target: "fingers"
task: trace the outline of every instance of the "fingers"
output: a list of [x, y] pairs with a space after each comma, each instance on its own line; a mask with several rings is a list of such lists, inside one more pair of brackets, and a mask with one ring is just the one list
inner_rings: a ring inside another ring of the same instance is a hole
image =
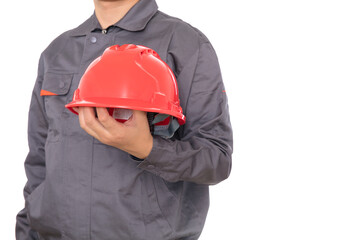
[[[130, 123], [143, 131], [150, 131], [149, 129], [149, 125], [147, 116], [147, 112], [136, 110], [134, 110], [133, 113], [133, 115], [130, 120], [133, 121]], [[127, 123], [126, 121], [125, 124]]]
[[107, 133], [106, 129], [104, 127], [95, 116], [95, 113], [94, 108], [90, 107], [79, 107], [79, 110], [78, 108], [80, 126], [89, 134], [94, 137], [98, 139]]
[[[142, 111], [133, 111], [133, 113], [129, 120], [124, 123], [120, 123], [110, 116], [106, 108], [79, 107], [78, 111], [79, 115], [79, 121], [81, 126], [87, 133], [103, 143], [120, 149], [129, 153], [135, 156], [142, 157], [148, 155], [152, 147], [152, 137], [149, 128], [147, 117], [147, 113]], [[97, 117], [94, 115], [96, 110]]]
[[[111, 116], [106, 108], [96, 107], [96, 109], [92, 107], [79, 107], [78, 109], [80, 126], [90, 135], [94, 137], [105, 144], [112, 145], [115, 143], [122, 142], [125, 137], [129, 136], [142, 134], [150, 131], [147, 118], [147, 114], [146, 112], [134, 110], [132, 115], [129, 120], [124, 123], [121, 123], [117, 121]], [[96, 110], [97, 117], [94, 115]]]
[[148, 122], [147, 117], [147, 112], [137, 110], [133, 110], [133, 112], [134, 120], [139, 123], [146, 122], [146, 123]]
[[108, 111], [106, 108], [96, 107], [96, 109], [98, 117], [99, 122], [110, 132], [111, 132], [122, 127], [122, 123], [121, 123], [117, 121], [111, 116], [110, 116]]

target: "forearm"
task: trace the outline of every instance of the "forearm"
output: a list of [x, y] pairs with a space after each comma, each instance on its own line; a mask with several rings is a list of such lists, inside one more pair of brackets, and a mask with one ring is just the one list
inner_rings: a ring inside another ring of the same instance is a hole
[[[45, 152], [44, 148], [47, 135], [48, 124], [45, 115], [43, 98], [40, 97], [41, 84], [43, 76], [43, 67], [42, 58], [40, 58], [38, 75], [32, 95], [28, 118], [28, 136], [29, 152], [25, 160], [25, 171], [28, 180], [24, 188], [24, 199], [26, 200], [31, 193], [45, 180]], [[37, 233], [31, 229], [27, 217], [27, 209], [26, 207], [18, 213], [16, 220], [16, 240], [37, 240], [38, 238]]]
[[28, 222], [27, 217], [27, 209], [25, 208], [19, 212], [16, 218], [16, 230], [15, 228], [16, 234], [16, 240], [39, 240], [39, 239], [36, 232], [32, 230], [31, 229]]
[[200, 184], [215, 184], [220, 182], [229, 176], [231, 168], [231, 154], [232, 150], [230, 146], [224, 143], [219, 143], [220, 145], [198, 137], [194, 137], [187, 141], [173, 141], [161, 138], [162, 137], [155, 137], [153, 149], [148, 158], [147, 158], [138, 166], [152, 173], [161, 177], [167, 181], [171, 182], [182, 181], [188, 181]]
[[[139, 167], [160, 176], [166, 180], [171, 182], [180, 181], [189, 181], [201, 184], [216, 184], [228, 177], [231, 169], [233, 140], [232, 130], [230, 120], [227, 98], [221, 75], [220, 69], [216, 55], [210, 43], [206, 42], [199, 46], [198, 53], [184, 67], [178, 77], [178, 82], [180, 86], [187, 86], [191, 86], [187, 95], [181, 94], [187, 97], [180, 100], [184, 105], [186, 120], [185, 125], [179, 130], [177, 140], [162, 139], [161, 137], [154, 137], [153, 146], [149, 156], [144, 161], [139, 164]], [[191, 84], [187, 84], [190, 80]]]

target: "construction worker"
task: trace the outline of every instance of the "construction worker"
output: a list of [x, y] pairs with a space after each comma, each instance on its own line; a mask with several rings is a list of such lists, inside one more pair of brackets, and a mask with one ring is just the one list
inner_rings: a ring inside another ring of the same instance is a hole
[[[25, 169], [28, 180], [24, 188], [25, 208], [17, 214], [16, 231], [16, 240], [40, 239], [51, 240], [65, 239], [80, 240], [101, 239], [105, 240], [176, 239], [191, 240], [199, 238], [204, 225], [209, 205], [209, 185], [216, 184], [227, 178], [231, 169], [232, 135], [226, 95], [216, 54], [208, 39], [199, 30], [180, 20], [158, 11], [155, 0], [94, 0], [95, 12], [91, 17], [79, 26], [60, 35], [42, 53], [39, 62], [38, 74], [33, 91], [29, 113], [28, 130], [29, 152], [25, 162]], [[180, 101], [186, 120], [170, 138], [151, 134], [146, 111], [134, 110], [131, 118], [124, 123], [116, 122], [105, 107], [79, 107], [77, 116], [64, 107], [70, 103], [84, 73], [91, 62], [102, 54], [108, 46], [130, 44], [146, 46], [156, 51], [159, 56], [172, 70], [177, 80]]]

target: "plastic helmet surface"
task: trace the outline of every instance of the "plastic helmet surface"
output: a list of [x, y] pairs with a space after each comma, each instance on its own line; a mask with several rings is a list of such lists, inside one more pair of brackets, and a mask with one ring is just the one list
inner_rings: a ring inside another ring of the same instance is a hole
[[107, 48], [102, 55], [93, 61], [89, 66], [82, 77], [70, 103], [64, 106], [76, 114], [78, 113], [72, 108], [82, 106], [116, 108], [120, 108], [145, 111], [146, 112], [154, 112], [171, 115], [177, 118], [180, 125], [185, 124], [185, 118], [180, 103], [177, 83], [174, 74], [168, 65], [160, 59], [159, 55], [153, 50], [144, 46], [130, 44], [126, 44], [121, 46], [115, 45]]

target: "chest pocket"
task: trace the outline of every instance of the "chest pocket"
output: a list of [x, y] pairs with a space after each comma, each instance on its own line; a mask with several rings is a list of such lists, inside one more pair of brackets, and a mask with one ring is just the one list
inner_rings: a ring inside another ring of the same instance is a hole
[[53, 73], [49, 72], [45, 73], [41, 91], [40, 94], [44, 99], [45, 111], [49, 121], [49, 128], [48, 137], [50, 141], [57, 141], [62, 130], [63, 121], [62, 118], [62, 113], [69, 110], [65, 109], [65, 105], [71, 100], [72, 96], [69, 92], [74, 74], [69, 74]]

